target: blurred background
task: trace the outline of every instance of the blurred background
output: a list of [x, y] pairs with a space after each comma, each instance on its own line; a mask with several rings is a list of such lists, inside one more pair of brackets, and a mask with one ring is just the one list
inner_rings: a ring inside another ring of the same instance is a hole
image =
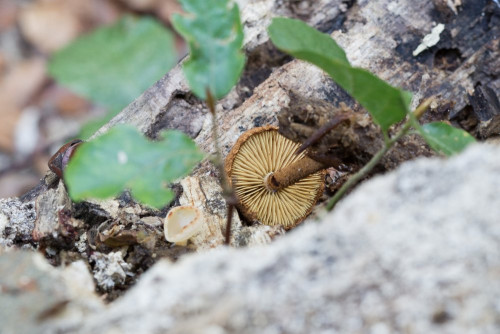
[[47, 170], [48, 159], [59, 147], [72, 138], [86, 138], [161, 77], [186, 53], [186, 48], [181, 38], [172, 33], [170, 21], [173, 14], [181, 11], [179, 4], [174, 0], [0, 0], [0, 198], [20, 195], [36, 185]]

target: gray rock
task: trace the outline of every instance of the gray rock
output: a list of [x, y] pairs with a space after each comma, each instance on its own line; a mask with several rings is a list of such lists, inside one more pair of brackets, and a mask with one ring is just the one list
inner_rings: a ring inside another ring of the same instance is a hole
[[81, 333], [265, 333], [498, 333], [500, 326], [500, 212], [500, 147], [476, 145], [462, 155], [448, 160], [424, 159], [408, 163], [392, 173], [368, 181], [352, 193], [319, 223], [310, 220], [270, 245], [250, 248], [244, 250], [221, 248], [208, 253], [187, 256], [176, 264], [160, 261], [122, 298], [111, 304], [108, 310], [86, 318], [84, 323], [77, 331]]
[[39, 253], [11, 250], [3, 255], [0, 247], [0, 332], [4, 334], [25, 333], [54, 333], [54, 328], [70, 332], [74, 326], [78, 326], [87, 314], [95, 313], [103, 309], [104, 305], [94, 292], [94, 284], [86, 265], [83, 261], [77, 261], [66, 267], [57, 269], [49, 265]]
[[124, 283], [127, 276], [135, 276], [130, 270], [132, 266], [123, 260], [123, 255], [121, 251], [117, 251], [106, 254], [98, 252], [93, 253], [90, 258], [90, 262], [94, 263], [94, 270], [93, 268], [94, 277], [99, 287], [105, 291], [110, 290], [117, 285], [121, 285]]
[[2, 333], [203, 333], [487, 333], [497, 333], [500, 326], [500, 227], [500, 197], [496, 195], [500, 185], [500, 147], [476, 145], [460, 156], [448, 160], [424, 159], [408, 163], [391, 173], [370, 180], [353, 192], [319, 223], [311, 219], [270, 245], [239, 249], [222, 247], [206, 253], [188, 255], [176, 263], [161, 261], [143, 275], [136, 286], [106, 308], [95, 295], [92, 279], [85, 264], [79, 261], [64, 269], [50, 267], [38, 253], [11, 251], [0, 255], [0, 320]]
[[17, 198], [9, 198], [5, 199], [0, 199], [0, 247], [9, 247], [18, 242], [22, 244], [23, 243], [32, 241], [32, 232], [34, 228], [36, 215], [34, 206], [34, 202], [29, 202], [23, 203]]

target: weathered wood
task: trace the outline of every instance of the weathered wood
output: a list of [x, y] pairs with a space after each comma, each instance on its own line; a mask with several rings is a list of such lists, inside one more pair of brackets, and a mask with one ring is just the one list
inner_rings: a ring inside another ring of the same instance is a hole
[[[285, 15], [303, 19], [313, 26], [331, 34], [344, 49], [352, 64], [369, 70], [392, 84], [414, 92], [413, 107], [429, 95], [439, 95], [438, 103], [422, 118], [423, 122], [449, 119], [457, 124], [467, 125], [469, 130], [484, 137], [499, 134], [497, 126], [487, 126], [484, 110], [493, 118], [497, 113], [491, 111], [500, 90], [500, 9], [495, 1], [479, 0], [445, 1], [378, 0], [348, 1], [344, 0], [292, 1], [265, 0], [261, 1], [239, 1], [245, 30], [245, 50], [248, 60], [246, 69], [240, 83], [217, 105], [220, 140], [225, 156], [242, 132], [254, 127], [269, 124], [278, 125], [278, 115], [297, 106], [293, 93], [306, 103], [318, 106], [322, 104], [325, 108], [312, 108], [317, 117], [298, 117], [290, 123], [290, 135], [300, 140], [333, 116], [342, 101], [356, 114], [357, 127], [350, 137], [341, 138], [342, 125], [324, 139], [337, 137], [339, 157], [348, 159], [343, 164], [355, 166], [366, 161], [381, 146], [381, 138], [377, 128], [363, 109], [358, 105], [321, 70], [304, 62], [295, 60], [277, 51], [269, 41], [266, 29], [273, 16]], [[188, 133], [205, 152], [213, 152], [210, 118], [204, 104], [190, 94], [179, 64], [96, 133], [102, 134], [117, 123], [130, 123], [151, 138], [155, 138], [160, 131], [166, 128], [178, 128]], [[211, 189], [202, 188], [207, 196], [192, 196], [197, 205], [215, 214], [208, 219], [216, 223], [206, 235], [219, 235], [226, 212], [213, 208], [207, 199], [221, 198], [217, 172], [206, 162], [191, 174], [191, 180], [202, 180], [203, 185], [214, 185]], [[416, 136], [408, 136], [398, 143], [381, 164], [384, 170], [394, 168], [402, 161], [431, 153]], [[267, 241], [281, 231], [256, 232], [257, 227], [235, 229], [234, 244], [243, 245]], [[437, 23], [446, 25], [437, 44], [413, 57], [414, 51]], [[485, 107], [471, 100], [471, 96], [480, 96], [474, 90], [479, 86], [493, 96]], [[46, 191], [54, 181], [49, 173], [45, 182], [25, 198], [29, 202]], [[183, 200], [191, 201], [187, 194], [200, 194], [198, 184], [183, 181]], [[98, 206], [86, 206], [90, 210], [102, 210], [104, 219], [106, 210]], [[344, 154], [356, 144], [350, 160]], [[264, 233], [264, 237], [252, 238], [255, 233]], [[80, 212], [80, 220], [85, 213]]]
[[[245, 50], [248, 59], [247, 66], [239, 83], [217, 106], [220, 112], [219, 123], [226, 124], [221, 130], [226, 130], [228, 120], [238, 107], [253, 94], [254, 89], [269, 77], [274, 69], [290, 61], [289, 57], [277, 51], [269, 41], [266, 29], [274, 16], [290, 16], [303, 19], [321, 30], [328, 30], [341, 23], [347, 9], [344, 1], [338, 0], [303, 1], [300, 5], [293, 1], [278, 1], [268, 0], [256, 2], [240, 1], [241, 14], [245, 32]], [[190, 93], [185, 81], [179, 64], [98, 131], [95, 136], [103, 133], [116, 124], [125, 123], [134, 125], [153, 140], [161, 130], [171, 128], [182, 130], [195, 139], [206, 152], [213, 151], [210, 130], [211, 126], [206, 107]], [[207, 229], [192, 240], [191, 247], [200, 250], [220, 245], [225, 227], [226, 211], [217, 209], [217, 197], [224, 204], [218, 185], [218, 175], [209, 163], [204, 162], [188, 179], [184, 180], [176, 188], [178, 195], [173, 205], [189, 202], [203, 209], [207, 216]], [[87, 225], [87, 244], [95, 247], [105, 235], [105, 244], [114, 241], [125, 242], [129, 229], [123, 229], [115, 224], [137, 224], [140, 218], [155, 217], [166, 213], [148, 211], [134, 205], [126, 195], [116, 200], [100, 201], [91, 201], [75, 206], [74, 215], [83, 220]], [[283, 229], [262, 227], [257, 226], [252, 228], [242, 227], [236, 215], [233, 239], [233, 245], [248, 245], [268, 242], [275, 236], [283, 233]], [[22, 199], [27, 202], [40, 198], [58, 184], [55, 174], [49, 171], [38, 187], [27, 193]], [[249, 122], [242, 122], [237, 131], [270, 121], [276, 123], [275, 112], [279, 110], [273, 106], [274, 113], [261, 112], [264, 117], [251, 115], [252, 109], [245, 113]], [[223, 134], [224, 153], [231, 147], [234, 137]], [[176, 259], [178, 252], [169, 252], [166, 256]], [[114, 230], [106, 230], [107, 226]], [[232, 124], [238, 124], [236, 119]]]
[[[384, 6], [379, 2], [358, 2], [351, 11], [345, 26], [346, 31], [336, 31], [332, 35], [344, 48], [352, 64], [367, 68], [393, 84], [415, 92], [413, 107], [425, 97], [436, 94], [439, 98], [423, 118], [423, 122], [454, 119], [458, 114], [467, 118], [470, 126], [466, 129], [481, 138], [499, 134], [498, 117], [498, 99], [494, 92], [498, 92], [499, 53], [498, 25], [500, 9], [492, 3], [466, 1], [457, 9], [448, 7], [449, 2], [440, 1], [428, 2], [412, 2], [398, 1]], [[340, 127], [312, 147], [309, 155], [340, 159], [355, 166], [365, 164], [383, 143], [383, 138], [371, 122], [367, 122], [360, 107], [346, 99], [347, 103], [357, 112], [350, 125]], [[323, 100], [307, 99], [292, 94], [292, 103], [279, 114], [280, 132], [291, 139], [303, 142], [317, 129], [341, 111], [334, 105], [330, 105]], [[411, 135], [402, 139], [381, 161], [379, 168], [390, 169], [415, 156], [433, 154], [419, 136]], [[419, 43], [419, 38], [433, 27], [432, 18], [441, 17], [446, 27], [436, 46], [424, 51], [416, 57], [412, 54]], [[336, 92], [331, 99], [337, 102], [343, 98]], [[485, 74], [483, 68], [489, 68]]]

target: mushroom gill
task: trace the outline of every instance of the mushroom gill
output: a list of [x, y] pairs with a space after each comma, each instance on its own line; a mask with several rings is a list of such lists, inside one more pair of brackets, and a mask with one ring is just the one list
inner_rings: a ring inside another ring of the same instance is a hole
[[287, 229], [291, 228], [300, 222], [311, 212], [312, 208], [323, 191], [324, 183], [324, 172], [320, 171], [309, 175], [282, 189], [275, 191], [267, 188], [264, 181], [270, 174], [305, 158], [304, 153], [294, 154], [300, 145], [279, 134], [276, 127], [266, 126], [250, 130], [243, 134], [232, 149], [226, 160], [226, 172], [238, 198], [240, 209], [245, 216], [251, 219], [256, 219], [266, 225], [282, 225]]

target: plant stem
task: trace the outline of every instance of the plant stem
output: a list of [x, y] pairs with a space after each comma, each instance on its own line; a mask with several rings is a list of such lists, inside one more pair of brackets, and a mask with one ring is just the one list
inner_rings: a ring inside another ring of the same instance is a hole
[[229, 246], [230, 240], [233, 208], [236, 202], [234, 192], [232, 187], [230, 186], [225, 173], [220, 144], [218, 132], [218, 126], [216, 114], [215, 103], [212, 95], [208, 89], [206, 91], [206, 102], [210, 112], [212, 116], [212, 137], [215, 149], [214, 163], [219, 172], [221, 185], [223, 190], [223, 195], [226, 200], [227, 204], [227, 220], [225, 238], [225, 244]]
[[299, 154], [315, 143], [322, 139], [326, 134], [335, 128], [342, 123], [350, 120], [351, 113], [340, 114], [335, 116], [326, 124], [321, 127], [303, 143], [295, 153], [295, 154]]
[[227, 207], [227, 221], [225, 235], [225, 245], [229, 245], [230, 244], [231, 232], [231, 225], [234, 208], [234, 206], [232, 203], [228, 202]]
[[351, 177], [342, 186], [329, 201], [326, 207], [327, 211], [330, 211], [345, 193], [346, 191], [354, 185], [362, 178], [370, 172], [378, 163], [385, 154], [386, 154], [396, 141], [400, 139], [410, 129], [411, 125], [410, 121], [408, 120], [398, 134], [392, 138], [385, 142], [384, 147], [376, 153], [368, 163], [360, 170], [355, 174]]
[[326, 211], [330, 211], [346, 192], [349, 189], [370, 172], [399, 139], [408, 133], [412, 126], [413, 120], [420, 118], [434, 99], [433, 97], [427, 99], [416, 108], [412, 115], [410, 115], [399, 132], [392, 138], [387, 137], [384, 145], [372, 158], [366, 165], [350, 178], [342, 186], [329, 201], [326, 207]]

